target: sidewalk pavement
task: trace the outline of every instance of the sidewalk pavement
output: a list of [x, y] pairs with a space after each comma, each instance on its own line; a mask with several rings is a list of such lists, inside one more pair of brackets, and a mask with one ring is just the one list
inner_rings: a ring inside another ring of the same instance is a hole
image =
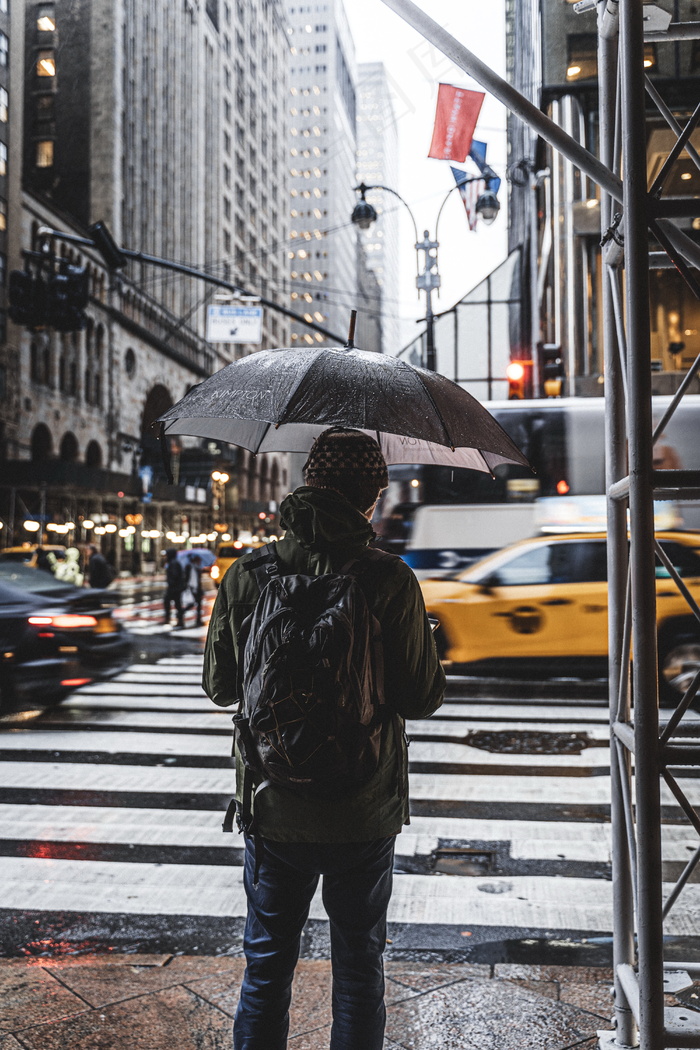
[[[238, 957], [106, 954], [52, 958], [0, 959], [0, 1050], [225, 1050], [231, 1049], [231, 1026], [245, 961]], [[611, 970], [583, 967], [417, 962], [386, 960], [388, 1020], [384, 1050], [552, 1050], [596, 1050], [598, 1030], [611, 1030]], [[288, 1050], [328, 1050], [330, 1034], [330, 962], [302, 959], [297, 966]]]

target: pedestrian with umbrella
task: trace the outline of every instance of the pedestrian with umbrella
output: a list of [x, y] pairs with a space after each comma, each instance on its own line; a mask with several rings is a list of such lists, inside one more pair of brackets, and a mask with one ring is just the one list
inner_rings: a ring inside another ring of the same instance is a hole
[[[320, 875], [330, 924], [333, 973], [331, 1045], [337, 1050], [382, 1050], [385, 1021], [382, 963], [395, 836], [409, 816], [404, 719], [427, 717], [441, 705], [445, 681], [416, 577], [400, 557], [368, 548], [373, 535], [370, 520], [380, 492], [388, 485], [387, 463], [436, 463], [491, 472], [502, 463], [529, 464], [486, 408], [453, 382], [400, 360], [354, 348], [351, 334], [346, 347], [263, 350], [229, 365], [192, 390], [157, 420], [166, 469], [168, 434], [191, 435], [241, 446], [253, 452], [307, 451], [303, 485], [283, 501], [279, 512], [285, 539], [237, 559], [220, 584], [206, 641], [203, 686], [219, 706], [239, 705], [235, 715], [236, 819], [245, 834], [244, 884], [249, 902], [244, 941], [247, 964], [234, 1025], [234, 1050], [286, 1049], [292, 981], [303, 928]], [[223, 830], [232, 830], [233, 806], [229, 806]]]
[[[242, 705], [236, 717], [236, 807], [245, 838], [244, 884], [249, 905], [243, 942], [247, 963], [234, 1024], [234, 1048], [262, 1047], [277, 1050], [286, 1048], [292, 983], [303, 928], [320, 876], [330, 924], [333, 974], [333, 1046], [343, 1050], [381, 1050], [385, 1023], [383, 963], [395, 839], [409, 815], [404, 720], [427, 717], [441, 705], [445, 682], [417, 579], [398, 556], [367, 549], [373, 534], [370, 520], [379, 495], [388, 483], [386, 463], [376, 440], [356, 430], [337, 427], [324, 431], [313, 445], [304, 470], [306, 484], [284, 499], [279, 512], [286, 538], [239, 558], [222, 579], [208, 630], [203, 685], [210, 698], [220, 706]], [[313, 606], [319, 595], [336, 597], [338, 604]], [[355, 699], [364, 710], [362, 717], [349, 711]]]

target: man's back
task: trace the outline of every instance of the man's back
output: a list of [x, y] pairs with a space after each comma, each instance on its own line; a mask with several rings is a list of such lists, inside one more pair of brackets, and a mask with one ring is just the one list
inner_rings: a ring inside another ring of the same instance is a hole
[[[372, 532], [370, 524], [337, 493], [301, 488], [281, 505], [288, 536], [276, 545], [281, 573], [313, 575], [337, 571], [354, 557], [360, 560], [357, 581], [381, 627], [385, 673], [384, 688], [387, 707], [402, 719], [427, 717], [440, 705], [445, 682], [415, 576], [401, 559], [379, 550], [363, 560]], [[346, 799], [305, 799], [274, 787], [261, 795], [257, 821], [263, 835], [278, 841], [356, 841], [397, 833], [409, 817], [405, 777], [397, 768], [405, 764], [405, 745], [388, 722], [383, 736], [378, 773], [359, 791]], [[210, 625], [205, 658], [204, 688], [215, 703], [226, 706], [236, 702], [237, 642], [242, 623], [254, 610], [260, 593], [254, 572], [248, 570], [257, 557], [255, 551], [236, 561], [223, 579]], [[239, 796], [243, 772], [240, 754], [236, 765]]]

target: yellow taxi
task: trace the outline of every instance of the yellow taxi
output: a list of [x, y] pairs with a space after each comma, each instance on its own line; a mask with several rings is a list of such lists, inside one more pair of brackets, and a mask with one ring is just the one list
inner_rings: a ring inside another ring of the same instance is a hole
[[[560, 673], [605, 674], [607, 657], [607, 557], [605, 533], [580, 533], [542, 536], [515, 543], [448, 577], [420, 582], [428, 614], [440, 620], [435, 637], [441, 657], [448, 669], [483, 673], [538, 672], [547, 677]], [[666, 568], [657, 556], [656, 579], [660, 682], [666, 695], [677, 698], [700, 667], [700, 625]], [[700, 532], [657, 532], [658, 541], [695, 600], [700, 603]]]
[[240, 541], [233, 541], [235, 542], [220, 545], [216, 552], [216, 559], [210, 570], [210, 576], [214, 583], [218, 587], [226, 572], [231, 565], [240, 557], [245, 554], [257, 549], [264, 544], [260, 543], [244, 543]]
[[66, 556], [66, 547], [61, 545], [41, 544], [31, 544], [27, 543], [19, 546], [4, 548], [0, 550], [0, 561], [18, 563], [50, 570], [50, 564], [47, 556], [50, 552], [57, 560], [62, 561]]

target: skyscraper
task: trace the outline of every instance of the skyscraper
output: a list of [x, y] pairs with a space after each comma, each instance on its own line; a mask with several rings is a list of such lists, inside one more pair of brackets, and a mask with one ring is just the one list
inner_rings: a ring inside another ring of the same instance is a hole
[[[350, 310], [357, 304], [357, 234], [349, 219], [355, 202], [354, 185], [356, 137], [356, 79], [354, 47], [342, 0], [331, 0], [323, 4], [300, 4], [288, 1], [286, 6], [290, 49], [288, 155], [290, 207], [289, 253], [290, 275], [289, 305], [296, 311], [323, 324], [340, 335], [347, 331]], [[302, 326], [292, 324], [291, 334], [292, 346], [327, 341]]]
[[[383, 63], [363, 63], [358, 68], [357, 153], [357, 181], [370, 185], [382, 184], [396, 190], [398, 182], [398, 138], [396, 121], [385, 69]], [[381, 321], [382, 351], [394, 355], [400, 348], [398, 305], [399, 287], [398, 282], [399, 262], [398, 251], [399, 209], [403, 205], [390, 195], [380, 191], [368, 194], [367, 199], [374, 205], [379, 220], [360, 235], [368, 266], [375, 274], [380, 292], [380, 301], [363, 305], [366, 310], [376, 309]]]

